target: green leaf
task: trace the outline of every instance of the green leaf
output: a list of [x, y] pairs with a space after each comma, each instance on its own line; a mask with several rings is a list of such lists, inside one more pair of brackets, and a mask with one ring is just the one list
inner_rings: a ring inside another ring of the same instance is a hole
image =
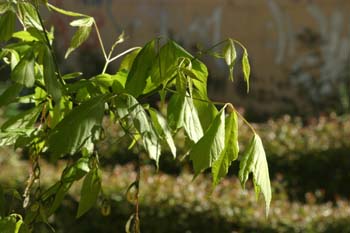
[[88, 16], [80, 13], [79, 13], [65, 10], [57, 7], [48, 3], [47, 6], [51, 9], [61, 14], [73, 17], [86, 17]]
[[17, 3], [18, 7], [20, 16], [19, 16], [22, 20], [25, 27], [33, 27], [41, 31], [43, 30], [37, 12], [35, 8], [31, 3], [22, 1], [20, 1]]
[[188, 69], [186, 75], [196, 76], [196, 78], [192, 80], [194, 86], [202, 98], [207, 98], [207, 89], [206, 84], [208, 73], [206, 66], [202, 62], [195, 58], [183, 48], [175, 42], [171, 40], [167, 40], [169, 41], [161, 48], [159, 53], [152, 67], [151, 74], [152, 78], [152, 82], [157, 86], [162, 83], [166, 83], [175, 75], [177, 70], [179, 67], [179, 59], [186, 59], [191, 62], [191, 69]]
[[101, 95], [90, 99], [84, 102], [80, 105], [72, 110], [55, 128], [53, 128], [49, 135], [48, 141], [48, 145], [49, 149], [53, 154], [55, 159], [58, 156], [65, 154], [73, 154], [80, 150], [87, 143], [91, 140], [93, 128], [101, 125], [102, 120], [104, 113], [104, 108], [106, 97], [105, 95]]
[[268, 166], [265, 153], [262, 142], [260, 138], [257, 134], [255, 134], [240, 162], [239, 178], [242, 185], [244, 187], [246, 182], [248, 179], [250, 173], [253, 173], [253, 179], [255, 190], [257, 197], [261, 191], [262, 192], [265, 200], [266, 206], [266, 215], [268, 215], [271, 199], [271, 188], [269, 174]]
[[52, 215], [57, 209], [61, 204], [65, 196], [68, 192], [70, 188], [75, 181], [79, 180], [90, 171], [89, 166], [89, 159], [85, 157], [84, 157], [82, 158], [81, 158], [72, 165], [66, 167], [62, 173], [61, 180], [56, 183], [43, 193], [42, 198], [44, 200], [46, 200], [54, 196], [54, 199], [48, 211], [48, 216]]
[[228, 116], [225, 121], [225, 146], [223, 150], [217, 160], [213, 163], [212, 167], [213, 185], [217, 185], [220, 179], [226, 175], [231, 164], [231, 162], [237, 159], [239, 151], [238, 136], [238, 125], [237, 114], [233, 110]]
[[31, 34], [29, 31], [20, 31], [13, 33], [12, 37], [15, 38], [19, 39], [23, 41], [30, 42], [35, 41], [39, 41], [39, 39]]
[[0, 218], [0, 228], [2, 233], [16, 233], [19, 231], [17, 230], [16, 232], [16, 226], [17, 222], [16, 217], [11, 215], [12, 216], [9, 216], [4, 218]]
[[91, 26], [82, 26], [78, 28], [78, 29], [73, 36], [72, 40], [71, 41], [70, 46], [67, 51], [65, 55], [65, 59], [66, 58], [77, 48], [88, 39], [89, 36], [91, 31]]
[[94, 18], [90, 17], [83, 17], [85, 18], [78, 19], [71, 22], [70, 25], [74, 27], [90, 27], [92, 26], [94, 22]]
[[225, 112], [223, 108], [218, 114], [204, 135], [192, 148], [190, 154], [190, 158], [193, 162], [193, 164], [195, 175], [198, 175], [202, 171], [207, 168], [211, 167], [212, 165], [218, 158], [224, 149], [225, 145]]
[[100, 172], [97, 168], [92, 170], [86, 175], [81, 190], [81, 198], [79, 204], [77, 215], [77, 219], [78, 218], [84, 214], [96, 203], [101, 187], [101, 176]]
[[149, 111], [153, 124], [155, 127], [157, 131], [157, 132], [160, 136], [160, 138], [164, 139], [167, 143], [174, 158], [176, 158], [176, 147], [169, 128], [167, 124], [166, 119], [158, 112], [155, 109], [151, 108], [150, 107]]
[[22, 84], [14, 83], [6, 89], [0, 96], [0, 107], [1, 107], [8, 104], [13, 102], [20, 93], [23, 88]]
[[59, 81], [58, 83], [58, 78], [55, 71], [55, 65], [52, 54], [48, 46], [44, 46], [43, 65], [44, 80], [45, 84], [48, 93], [52, 96], [56, 103], [59, 103], [59, 101], [62, 95], [61, 87]]
[[31, 87], [34, 85], [35, 79], [35, 73], [34, 69], [35, 61], [34, 53], [32, 51], [28, 51], [25, 56], [21, 59], [12, 72], [11, 75], [12, 80], [19, 84], [23, 85], [26, 87]]
[[242, 66], [243, 71], [245, 82], [246, 80], [247, 86], [247, 92], [249, 92], [249, 86], [250, 70], [250, 66], [248, 57], [248, 53], [246, 49], [244, 48], [243, 47], [244, 53], [243, 51]]
[[119, 119], [123, 119], [129, 116], [132, 121], [133, 127], [135, 127], [141, 136], [145, 150], [148, 152], [150, 158], [156, 161], [157, 167], [161, 151], [161, 147], [158, 136], [151, 121], [150, 120], [145, 110], [142, 106], [134, 97], [130, 95], [125, 94], [123, 95], [119, 95], [116, 100], [117, 112]]
[[120, 71], [124, 70], [128, 72], [131, 70], [133, 63], [136, 57], [139, 53], [141, 50], [142, 49], [137, 49], [133, 51], [125, 56], [122, 61], [120, 65], [119, 70]]
[[84, 73], [80, 72], [72, 72], [74, 73], [69, 73], [62, 76], [63, 79], [66, 80], [74, 79], [82, 75]]
[[0, 16], [0, 42], [8, 41], [11, 37], [15, 29], [16, 15], [13, 11], [7, 11], [6, 13]]
[[129, 94], [134, 95], [132, 96], [137, 97], [141, 94], [142, 94], [146, 86], [147, 80], [149, 77], [150, 70], [154, 61], [156, 56], [155, 47], [155, 40], [152, 40], [145, 45], [137, 55], [132, 65], [131, 69], [129, 73], [126, 81], [125, 88]]
[[188, 136], [192, 141], [197, 142], [203, 135], [203, 131], [198, 115], [197, 111], [193, 103], [193, 100], [189, 97], [181, 96], [183, 95], [174, 94], [171, 98], [168, 105], [168, 110], [167, 110], [169, 126], [171, 129], [176, 130], [182, 127], [184, 128]]
[[227, 45], [225, 46], [224, 51], [224, 56], [226, 63], [229, 67], [230, 79], [232, 82], [234, 79], [233, 74], [233, 70], [237, 56], [236, 51], [233, 40], [232, 39], [228, 39]]
[[6, 2], [0, 2], [0, 14], [4, 14], [5, 12], [9, 10], [10, 6], [9, 2], [5, 1]]
[[22, 129], [31, 128], [33, 128], [41, 112], [43, 107], [42, 105], [38, 105], [38, 106], [23, 112], [9, 119], [5, 122], [2, 124], [1, 129], [3, 131], [9, 131], [13, 130], [18, 131]]

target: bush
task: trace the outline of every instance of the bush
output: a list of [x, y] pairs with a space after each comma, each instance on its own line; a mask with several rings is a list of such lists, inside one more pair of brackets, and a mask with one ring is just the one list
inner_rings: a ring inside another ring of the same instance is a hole
[[[339, 200], [333, 204], [329, 203], [319, 204], [310, 197], [307, 204], [288, 201], [286, 191], [282, 185], [276, 181], [272, 185], [274, 189], [274, 199], [271, 206], [270, 216], [266, 220], [263, 205], [255, 200], [251, 185], [248, 185], [247, 190], [241, 191], [239, 183], [236, 178], [225, 179], [212, 191], [212, 184], [206, 176], [200, 176], [193, 182], [191, 173], [183, 172], [178, 176], [170, 176], [161, 172], [155, 176], [156, 171], [152, 167], [146, 166], [142, 170], [142, 183], [140, 197], [140, 215], [142, 232], [158, 233], [169, 232], [209, 232], [236, 232], [241, 233], [262, 232], [291, 233], [298, 232], [315, 233], [346, 233], [350, 232], [350, 206], [348, 202]], [[49, 219], [50, 223], [55, 227], [57, 233], [89, 232], [124, 232], [124, 226], [133, 208], [126, 198], [125, 191], [135, 175], [134, 166], [130, 165], [110, 167], [103, 177], [103, 188], [105, 199], [99, 201], [99, 208], [95, 208], [80, 219], [75, 220], [75, 216], [78, 205], [78, 200], [80, 185], [75, 185], [56, 214]], [[8, 175], [0, 177], [0, 182], [4, 187], [13, 186], [21, 187], [26, 178], [27, 174], [25, 167], [29, 166], [26, 162], [18, 160], [15, 156], [1, 156], [1, 165], [2, 173]], [[54, 167], [42, 161], [41, 166], [48, 175], [42, 178], [43, 186], [59, 179], [58, 175], [63, 166]], [[108, 208], [108, 204], [112, 207], [109, 216], [102, 216], [101, 207]], [[48, 227], [41, 224], [36, 232], [41, 233], [49, 232]]]

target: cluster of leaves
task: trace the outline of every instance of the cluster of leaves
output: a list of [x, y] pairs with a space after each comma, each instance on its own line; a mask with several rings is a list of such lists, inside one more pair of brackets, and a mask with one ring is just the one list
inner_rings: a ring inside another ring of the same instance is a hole
[[[101, 191], [101, 169], [99, 165], [100, 157], [96, 150], [95, 145], [103, 136], [104, 129], [101, 125], [103, 117], [107, 115], [123, 129], [124, 135], [133, 141], [129, 148], [137, 148], [139, 152], [145, 151], [157, 165], [163, 149], [168, 147], [175, 158], [176, 148], [173, 138], [180, 129], [184, 130], [189, 146], [189, 157], [192, 161], [196, 176], [208, 168], [212, 168], [215, 185], [227, 173], [229, 165], [238, 157], [238, 136], [237, 111], [230, 103], [214, 103], [209, 100], [207, 94], [207, 84], [208, 72], [206, 67], [198, 58], [191, 55], [172, 40], [153, 39], [141, 48], [132, 48], [113, 57], [114, 47], [124, 41], [123, 35], [119, 36], [107, 55], [95, 21], [92, 17], [58, 8], [46, 2], [9, 0], [0, 3], [0, 31], [0, 42], [4, 42], [0, 52], [0, 58], [10, 67], [12, 84], [0, 96], [0, 107], [14, 102], [27, 103], [29, 109], [8, 120], [2, 124], [0, 134], [0, 146], [13, 145], [17, 148], [27, 148], [33, 165], [24, 196], [25, 219], [13, 222], [21, 225], [21, 232], [31, 232], [34, 223], [41, 222], [48, 223], [48, 217], [55, 213], [74, 182], [84, 178], [78, 210], [77, 217], [81, 216], [94, 205]], [[78, 28], [66, 53], [66, 58], [88, 38], [93, 26], [98, 36], [106, 63], [101, 73], [93, 77], [82, 78], [80, 72], [61, 75], [53, 48], [54, 30], [47, 31], [39, 11], [39, 4], [44, 4], [48, 9], [73, 18], [70, 25]], [[239, 176], [243, 187], [251, 172], [257, 195], [261, 191], [265, 198], [267, 214], [271, 198], [270, 182], [265, 152], [260, 138], [253, 129], [253, 137], [240, 163]], [[44, 191], [40, 186], [40, 171], [39, 158], [44, 156], [53, 161], [65, 158], [68, 166], [63, 170], [60, 180]], [[230, 67], [231, 73], [236, 60], [235, 45], [240, 43], [229, 38], [216, 46], [225, 45], [220, 53]], [[151, 96], [158, 96], [162, 102], [170, 101], [164, 114], [147, 102]], [[111, 62], [128, 53], [121, 62], [119, 70], [114, 74], [107, 74], [106, 69]], [[248, 85], [250, 69], [247, 52], [243, 46], [244, 53], [242, 63], [245, 79]], [[8, 218], [2, 217], [1, 228], [13, 232], [18, 232], [18, 226], [14, 229], [6, 226], [13, 221], [13, 217]], [[17, 32], [14, 26], [17, 19], [24, 28]], [[23, 89], [27, 91], [27, 96], [19, 95]], [[216, 105], [223, 106], [218, 110]]]

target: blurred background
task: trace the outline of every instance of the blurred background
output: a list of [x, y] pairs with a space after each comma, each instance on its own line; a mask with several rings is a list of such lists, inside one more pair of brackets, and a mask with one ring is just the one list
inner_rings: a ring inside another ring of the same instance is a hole
[[[237, 179], [238, 163], [234, 163], [230, 169], [230, 175], [213, 190], [210, 176], [205, 174], [192, 182], [191, 165], [187, 158], [179, 158], [173, 161], [170, 154], [162, 156], [160, 170], [156, 172], [152, 163], [145, 158], [142, 172], [141, 195], [141, 229], [145, 232], [159, 233], [166, 232], [230, 232], [235, 233], [266, 232], [299, 232], [350, 233], [350, 116], [350, 1], [346, 0], [173, 0], [77, 0], [73, 1], [53, 0], [52, 4], [66, 9], [79, 11], [95, 17], [107, 49], [123, 31], [127, 37], [127, 41], [116, 49], [120, 52], [131, 46], [141, 46], [157, 36], [164, 36], [175, 40], [194, 54], [201, 48], [207, 48], [229, 37], [237, 39], [247, 47], [251, 65], [251, 89], [248, 95], [238, 63], [235, 70], [235, 83], [228, 81], [228, 69], [222, 60], [206, 57], [202, 58], [208, 66], [210, 74], [208, 88], [211, 99], [231, 102], [242, 111], [248, 120], [253, 122], [263, 140], [268, 159], [273, 192], [273, 197], [269, 219], [265, 218], [263, 200], [256, 201], [251, 184], [243, 191]], [[69, 197], [51, 221], [57, 232], [124, 232], [124, 225], [133, 210], [125, 198], [125, 190], [135, 177], [133, 162], [137, 155], [127, 150], [128, 142], [115, 142], [120, 130], [105, 119], [106, 138], [99, 146], [100, 154], [105, 157], [104, 196], [96, 208], [76, 222], [74, 217], [77, 206], [79, 187], [73, 187]], [[100, 73], [104, 63], [96, 34], [92, 33], [91, 38], [60, 67], [65, 72], [83, 71], [85, 78]], [[6, 148], [0, 148], [0, 168], [1, 172], [0, 183], [22, 187], [28, 174], [28, 166], [21, 156]], [[69, 44], [73, 31], [69, 26], [70, 18], [55, 14], [48, 14], [48, 22], [55, 24], [56, 48], [62, 59]], [[48, 175], [42, 178], [47, 184], [59, 178], [60, 164], [55, 166], [44, 162], [43, 169]], [[0, 122], [19, 111], [19, 105], [0, 110]], [[243, 150], [250, 136], [242, 124], [240, 135]], [[107, 72], [115, 72], [118, 68], [118, 61]], [[1, 78], [0, 90], [6, 86], [6, 80]], [[180, 145], [184, 138], [179, 137], [178, 141]], [[103, 215], [111, 208], [108, 216]], [[48, 232], [43, 226], [42, 232]]]

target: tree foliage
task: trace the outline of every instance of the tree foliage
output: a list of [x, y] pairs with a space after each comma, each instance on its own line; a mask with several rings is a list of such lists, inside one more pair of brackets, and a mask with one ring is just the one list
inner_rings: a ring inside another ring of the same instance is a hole
[[[24, 217], [7, 211], [4, 203], [0, 203], [0, 229], [4, 232], [33, 232], [35, 224], [39, 222], [48, 223], [47, 218], [55, 212], [74, 182], [83, 179], [81, 198], [77, 212], [77, 217], [81, 216], [93, 206], [101, 193], [101, 169], [99, 161], [104, 155], [98, 155], [94, 145], [103, 137], [102, 117], [108, 117], [121, 126], [125, 135], [133, 141], [129, 148], [136, 147], [140, 152], [145, 151], [157, 166], [163, 151], [169, 149], [176, 158], [175, 136], [181, 129], [185, 132], [190, 147], [189, 154], [196, 175], [211, 167], [214, 186], [227, 174], [230, 164], [239, 158], [238, 135], [238, 117], [240, 117], [251, 127], [230, 103], [219, 103], [210, 101], [207, 95], [207, 86], [208, 72], [204, 63], [199, 60], [202, 55], [217, 50], [216, 55], [226, 61], [233, 82], [233, 69], [237, 61], [236, 45], [242, 47], [243, 53], [241, 64], [248, 90], [250, 70], [247, 50], [237, 40], [227, 39], [194, 57], [173, 40], [156, 38], [147, 43], [142, 47], [131, 48], [120, 54], [114, 55], [114, 48], [124, 41], [124, 34], [120, 35], [107, 55], [95, 19], [83, 14], [64, 10], [50, 4], [46, 1], [20, 1], [8, 0], [0, 3], [0, 36], [1, 46], [0, 57], [11, 69], [11, 85], [0, 95], [0, 105], [5, 106], [11, 103], [28, 103], [29, 109], [9, 119], [1, 126], [0, 137], [0, 145], [28, 149], [32, 163], [32, 171], [25, 190], [23, 204], [25, 211]], [[102, 72], [92, 77], [79, 77], [82, 73], [61, 74], [53, 48], [54, 38], [53, 30], [48, 31], [42, 20], [39, 8], [41, 4], [54, 12], [72, 18], [70, 25], [77, 28], [65, 55], [66, 58], [85, 42], [93, 28], [97, 32], [105, 62]], [[252, 142], [241, 157], [239, 176], [243, 186], [252, 172], [257, 195], [261, 191], [265, 198], [267, 213], [271, 198], [270, 182], [266, 158], [261, 139], [253, 129]], [[40, 180], [39, 158], [45, 158], [51, 161], [66, 160], [67, 166], [62, 173], [61, 180], [43, 191], [36, 181]], [[168, 102], [166, 111], [154, 106], [150, 107], [148, 101], [151, 96], [158, 96], [163, 103]], [[114, 61], [123, 56], [120, 67], [114, 75], [106, 73], [107, 67]], [[127, 224], [127, 231], [138, 231], [138, 216], [136, 211]], [[14, 27], [16, 20], [23, 26], [17, 32]], [[129, 188], [138, 188], [138, 179]], [[27, 90], [28, 95], [24, 96], [20, 94], [22, 90]]]

